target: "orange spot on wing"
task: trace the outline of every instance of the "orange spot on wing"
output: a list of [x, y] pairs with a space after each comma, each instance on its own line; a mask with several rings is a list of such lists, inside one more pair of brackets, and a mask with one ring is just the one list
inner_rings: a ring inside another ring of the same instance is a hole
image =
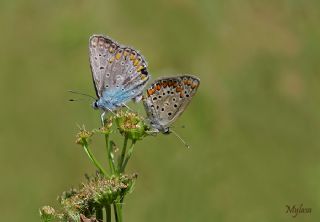
[[134, 52], [132, 52], [130, 56], [130, 60], [134, 60], [136, 57], [136, 53]]
[[168, 83], [167, 81], [163, 81], [162, 85], [163, 85], [164, 88], [167, 87]]
[[141, 80], [145, 80], [147, 77], [147, 75], [145, 74], [141, 74]]
[[139, 59], [136, 59], [133, 63], [134, 66], [137, 66], [139, 63]]
[[176, 90], [176, 92], [182, 92], [182, 88], [181, 87], [177, 87]]
[[119, 60], [121, 56], [121, 54], [122, 53], [118, 52], [115, 57], [118, 61]]
[[197, 83], [193, 83], [191, 87], [193, 89], [194, 89], [199, 85]]
[[173, 81], [170, 80], [168, 83], [168, 85], [170, 88], [173, 84]]
[[147, 90], [147, 92], [148, 96], [153, 95], [155, 91], [153, 88], [151, 88]]
[[156, 90], [160, 91], [159, 90], [161, 89], [161, 85], [159, 84], [156, 85]]
[[142, 70], [143, 68], [143, 66], [141, 64], [137, 69], [138, 72]]

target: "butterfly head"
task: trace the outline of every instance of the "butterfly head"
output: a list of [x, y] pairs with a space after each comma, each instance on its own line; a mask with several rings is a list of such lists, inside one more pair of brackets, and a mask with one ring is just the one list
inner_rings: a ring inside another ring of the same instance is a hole
[[117, 109], [118, 107], [114, 100], [110, 97], [108, 96], [105, 96], [101, 97], [95, 101], [92, 105], [93, 108], [95, 109], [99, 109], [104, 111], [108, 111], [112, 110], [110, 111]]
[[167, 128], [163, 128], [161, 131], [162, 133], [167, 135], [171, 133], [170, 129], [168, 128], [170, 127], [165, 127]]
[[99, 108], [97, 102], [97, 101], [93, 102], [92, 105], [93, 109], [95, 109], [95, 110]]
[[171, 132], [169, 127], [165, 126], [162, 125], [156, 122], [151, 122], [150, 124], [152, 131], [156, 132], [160, 132], [164, 134], [170, 134]]

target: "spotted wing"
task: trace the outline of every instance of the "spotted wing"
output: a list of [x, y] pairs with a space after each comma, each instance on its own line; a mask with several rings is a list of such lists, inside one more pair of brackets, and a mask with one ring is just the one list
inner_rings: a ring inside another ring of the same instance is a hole
[[[128, 89], [133, 86], [137, 85], [142, 86], [140, 94], [142, 93], [143, 88], [146, 84], [149, 78], [149, 75], [147, 69], [147, 64], [144, 58], [136, 50], [129, 47], [119, 45], [118, 43], [105, 36], [99, 35], [92, 35], [89, 40], [89, 57], [93, 80], [96, 93], [99, 98], [105, 93]], [[134, 94], [138, 95], [139, 93]]]
[[196, 77], [188, 75], [181, 75], [183, 76], [171, 77], [167, 77], [161, 78], [155, 81], [148, 89], [144, 99], [144, 103], [145, 107], [148, 117], [151, 121], [151, 125], [155, 127], [160, 130], [162, 130], [168, 127], [181, 115], [188, 105], [195, 94], [197, 90], [200, 83], [200, 80]]

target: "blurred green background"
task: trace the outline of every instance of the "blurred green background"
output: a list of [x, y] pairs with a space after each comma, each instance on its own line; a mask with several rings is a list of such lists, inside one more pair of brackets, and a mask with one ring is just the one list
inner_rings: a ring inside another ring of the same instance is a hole
[[[1, 99], [0, 124], [0, 217], [2, 221], [39, 221], [38, 208], [47, 204], [56, 206], [56, 197], [63, 191], [84, 181], [84, 173], [93, 173], [94, 169], [81, 149], [74, 142], [77, 124], [84, 124], [90, 129], [99, 126], [99, 112], [92, 109], [89, 102], [69, 103], [68, 99], [78, 97], [65, 92], [71, 89], [94, 94], [88, 60], [88, 37], [94, 33], [107, 34], [121, 43], [138, 48], [147, 59], [153, 79], [163, 75], [190, 73], [200, 77], [201, 83], [198, 93], [184, 114], [175, 125], [175, 130], [193, 146], [189, 151], [172, 135], [148, 138], [138, 143], [128, 171], [140, 173], [135, 192], [127, 198], [124, 212], [125, 222], [159, 221], [224, 221], [228, 222], [241, 221], [293, 221], [292, 216], [285, 213], [287, 205], [302, 205], [312, 208], [312, 214], [299, 215], [294, 221], [320, 221], [320, 183], [319, 139], [320, 131], [320, 5], [319, 1], [280, 0], [260, 1], [213, 0], [115, 1], [89, 0], [28, 0], [1, 0], [0, 5], [0, 93]], [[101, 157], [105, 155], [101, 142], [97, 141], [94, 152]]]

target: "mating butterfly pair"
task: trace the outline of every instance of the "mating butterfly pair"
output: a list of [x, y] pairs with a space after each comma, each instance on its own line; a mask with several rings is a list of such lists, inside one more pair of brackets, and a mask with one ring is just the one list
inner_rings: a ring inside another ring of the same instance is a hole
[[101, 35], [92, 35], [89, 41], [89, 54], [91, 70], [96, 93], [98, 98], [92, 107], [106, 111], [113, 111], [125, 105], [125, 103], [132, 99], [137, 102], [143, 98], [144, 106], [153, 129], [167, 134], [171, 125], [183, 112], [195, 94], [199, 85], [200, 81], [197, 77], [186, 75], [171, 77], [165, 77], [155, 80], [143, 96], [143, 91], [150, 77], [147, 68], [147, 63], [141, 54], [133, 48], [122, 46], [109, 38]]

